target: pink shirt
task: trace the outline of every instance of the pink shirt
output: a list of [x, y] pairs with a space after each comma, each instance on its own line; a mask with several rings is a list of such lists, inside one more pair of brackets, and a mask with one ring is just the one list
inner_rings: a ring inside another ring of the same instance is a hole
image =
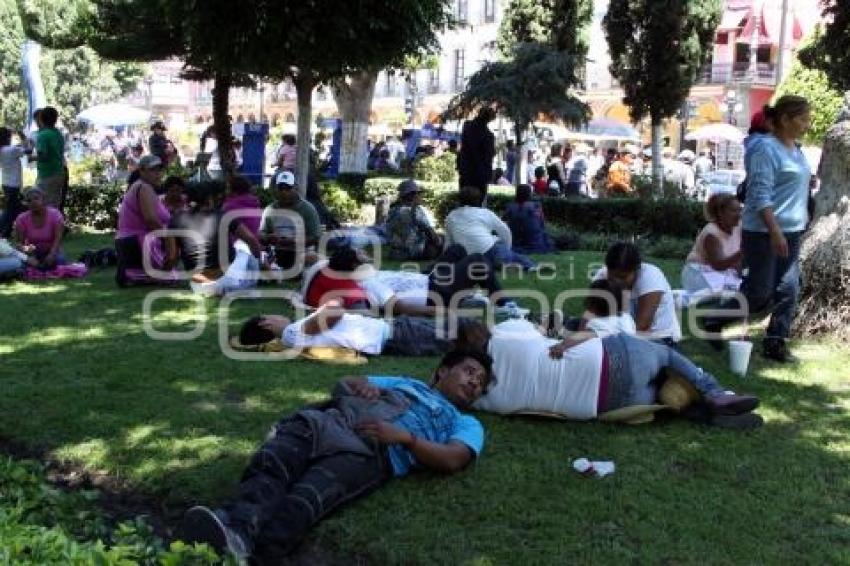
[[[140, 205], [140, 189], [148, 184], [140, 180], [134, 183], [125, 194], [119, 209], [118, 229], [116, 237], [121, 238], [132, 236], [143, 236], [150, 231], [145, 224]], [[170, 213], [166, 207], [158, 197], [156, 200], [156, 215], [163, 227], [167, 226], [170, 219]]]
[[278, 153], [278, 160], [281, 168], [293, 170], [296, 168], [296, 159], [297, 151], [296, 146], [293, 146], [284, 144], [280, 149]]
[[246, 211], [246, 214], [240, 214], [238, 217], [239, 222], [247, 228], [250, 232], [256, 236], [259, 234], [262, 212], [261, 204], [256, 195], [250, 194], [233, 194], [228, 196], [224, 201], [222, 207], [222, 211], [226, 213], [232, 211]]
[[714, 236], [720, 241], [722, 253], [724, 257], [728, 257], [738, 252], [741, 248], [741, 240], [742, 230], [740, 225], [736, 226], [730, 234], [724, 231], [716, 224], [712, 222], [707, 224], [698, 235], [693, 248], [687, 258], [687, 263], [697, 263], [705, 265], [709, 264], [708, 255], [705, 246], [705, 241], [708, 235]]
[[35, 220], [31, 211], [25, 212], [18, 217], [15, 222], [15, 228], [18, 233], [23, 238], [24, 244], [34, 245], [39, 253], [49, 253], [57, 234], [61, 234], [64, 229], [64, 219], [61, 213], [55, 208], [47, 206], [43, 225], [39, 226], [35, 226]]

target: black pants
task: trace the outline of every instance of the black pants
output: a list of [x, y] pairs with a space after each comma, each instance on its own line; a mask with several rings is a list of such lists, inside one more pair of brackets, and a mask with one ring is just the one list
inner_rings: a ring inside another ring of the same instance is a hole
[[314, 439], [311, 426], [303, 418], [296, 416], [284, 419], [275, 425], [273, 432], [254, 455], [241, 480], [236, 500], [224, 508], [228, 515], [228, 521], [252, 542], [260, 556], [286, 554], [295, 548], [313, 525], [336, 508], [381, 486], [391, 477], [390, 464], [383, 449], [371, 456], [351, 453], [341, 453], [320, 457], [314, 455]]
[[17, 218], [24, 210], [22, 203], [20, 187], [3, 186], [5, 205], [3, 213], [0, 219], [0, 236], [7, 238], [10, 236], [14, 223]]
[[452, 297], [457, 293], [468, 291], [472, 289], [477, 285], [488, 291], [491, 295], [500, 291], [501, 287], [495, 275], [495, 269], [491, 262], [482, 254], [467, 254], [462, 246], [455, 244], [446, 249], [442, 256], [433, 265], [429, 275], [429, 291], [437, 293], [442, 299], [445, 306], [449, 305]]

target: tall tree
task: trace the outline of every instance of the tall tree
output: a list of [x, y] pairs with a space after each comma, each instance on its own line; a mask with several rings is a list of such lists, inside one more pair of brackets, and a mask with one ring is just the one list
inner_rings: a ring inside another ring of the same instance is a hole
[[812, 126], [802, 141], [809, 145], [821, 145], [828, 131], [833, 125], [843, 105], [843, 94], [833, 88], [826, 73], [817, 69], [810, 69], [802, 65], [799, 61], [795, 61], [786, 77], [775, 93], [774, 100], [784, 95], [792, 94], [806, 97], [812, 104]]
[[298, 102], [298, 153], [299, 187], [306, 187], [306, 175], [309, 158], [309, 128], [311, 121], [311, 95], [316, 86], [323, 83], [334, 85], [334, 93], [341, 102], [340, 110], [343, 121], [343, 138], [353, 143], [355, 156], [365, 152], [366, 133], [375, 77], [379, 69], [402, 66], [405, 56], [438, 48], [438, 31], [450, 22], [449, 0], [399, 0], [392, 2], [377, 0], [316, 0], [309, 3], [297, 3], [287, 7], [287, 12], [298, 24], [285, 38], [290, 56], [288, 73], [296, 87]]
[[515, 47], [520, 43], [535, 42], [550, 44], [559, 50], [581, 57], [586, 56], [588, 44], [588, 27], [592, 18], [593, 0], [511, 0], [506, 8], [500, 27], [497, 42], [497, 48], [502, 55], [507, 58], [511, 56]]
[[825, 138], [819, 172], [821, 187], [815, 198], [815, 213], [801, 250], [801, 263], [804, 276], [798, 313], [795, 323], [796, 332], [804, 335], [833, 333], [846, 340], [850, 338], [850, 175], [847, 168], [847, 161], [850, 154], [850, 92], [850, 37], [850, 4], [842, 0], [825, 0], [824, 5], [825, 28], [812, 44], [801, 50], [799, 57], [806, 66], [824, 72], [835, 89], [845, 93], [845, 101], [834, 126], [829, 130]]
[[663, 173], [661, 155], [662, 121], [675, 115], [688, 95], [700, 68], [708, 57], [721, 16], [722, 6], [720, 0], [611, 0], [603, 24], [612, 60], [610, 71], [624, 89], [623, 101], [630, 109], [631, 118], [636, 122], [649, 115], [652, 126], [652, 176], [656, 191], [660, 193]]
[[[576, 59], [564, 55], [549, 45], [531, 42], [520, 44], [516, 47], [512, 58], [506, 61], [489, 62], [484, 64], [481, 69], [471, 76], [464, 91], [453, 98], [443, 115], [445, 119], [463, 119], [483, 107], [491, 107], [513, 122], [517, 145], [522, 145], [529, 125], [541, 114], [574, 126], [580, 126], [590, 119], [590, 107], [572, 93], [580, 83], [575, 70]], [[520, 170], [524, 157], [520, 151], [517, 166]]]

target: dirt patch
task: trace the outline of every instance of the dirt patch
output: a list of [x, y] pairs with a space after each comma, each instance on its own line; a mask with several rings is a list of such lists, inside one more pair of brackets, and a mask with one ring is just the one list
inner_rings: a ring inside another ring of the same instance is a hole
[[[106, 517], [115, 522], [131, 520], [142, 515], [160, 539], [170, 541], [187, 507], [177, 504], [167, 504], [161, 499], [153, 495], [141, 493], [133, 489], [129, 482], [105, 473], [85, 469], [80, 465], [56, 459], [48, 449], [27, 446], [19, 442], [0, 436], [0, 453], [16, 458], [38, 461], [45, 465], [47, 481], [57, 487], [70, 491], [97, 489], [100, 495], [98, 502]], [[353, 565], [364, 566], [370, 562], [363, 556], [341, 557], [311, 541], [307, 540], [292, 554], [276, 564], [283, 566], [346, 566]]]

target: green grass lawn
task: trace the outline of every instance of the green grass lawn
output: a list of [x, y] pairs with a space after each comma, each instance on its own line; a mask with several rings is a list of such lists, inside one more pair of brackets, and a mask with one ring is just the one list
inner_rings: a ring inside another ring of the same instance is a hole
[[[753, 433], [736, 433], [672, 421], [636, 427], [480, 416], [488, 433], [483, 457], [470, 470], [449, 479], [426, 472], [395, 483], [323, 522], [312, 538], [342, 556], [365, 556], [373, 564], [489, 564], [648, 563], [681, 564], [850, 563], [850, 349], [844, 343], [806, 343], [793, 346], [803, 363], [793, 368], [769, 364], [754, 353], [750, 376], [743, 381], [727, 372], [726, 357], [691, 339], [683, 349], [730, 387], [760, 395], [767, 426]], [[201, 337], [190, 341], [152, 341], [142, 330], [142, 303], [148, 289], [118, 290], [111, 270], [97, 271], [84, 280], [0, 285], [0, 435], [126, 480], [140, 490], [177, 504], [214, 503], [228, 496], [254, 448], [278, 417], [306, 402], [321, 399], [337, 379], [352, 372], [350, 368], [299, 362], [235, 362], [222, 355], [218, 346], [218, 301], [197, 302], [185, 291], [155, 303], [152, 322], [158, 330], [187, 330], [199, 321], [206, 323]], [[585, 287], [587, 264], [601, 260], [601, 254], [567, 253], [546, 258], [558, 264], [558, 280], [534, 283], [552, 300], [561, 289]], [[358, 373], [428, 377], [436, 360], [385, 357], [353, 370]], [[601, 480], [583, 479], [570, 470], [573, 457], [615, 460], [617, 473]], [[279, 300], [236, 301], [230, 314], [232, 329], [254, 314], [286, 311]], [[106, 235], [75, 235], [65, 245], [69, 256], [109, 243]], [[678, 264], [659, 261], [673, 283], [678, 283]], [[512, 278], [507, 286], [522, 287], [529, 283]]]

